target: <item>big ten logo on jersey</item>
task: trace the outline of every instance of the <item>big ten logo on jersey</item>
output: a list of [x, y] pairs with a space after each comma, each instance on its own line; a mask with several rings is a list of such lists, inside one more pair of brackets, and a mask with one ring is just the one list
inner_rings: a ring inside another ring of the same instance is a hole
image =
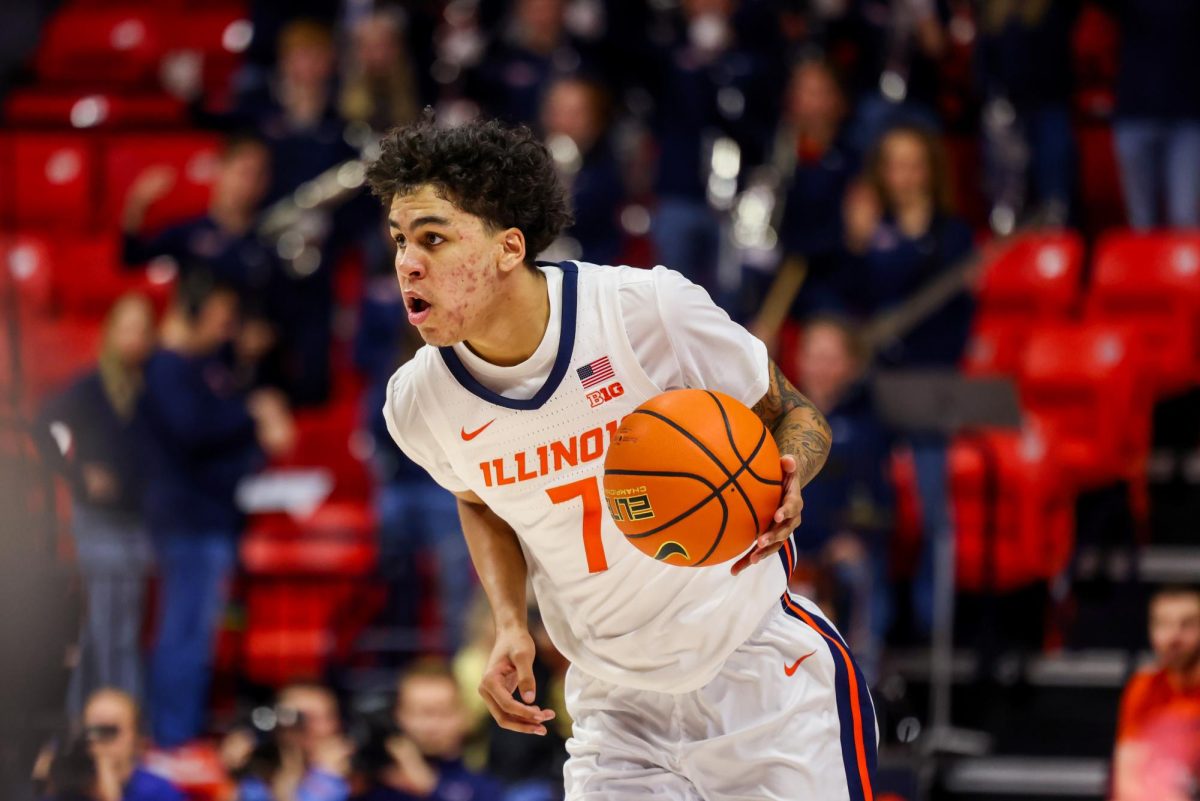
[[624, 394], [624, 389], [620, 382], [615, 382], [607, 386], [587, 394], [588, 401], [593, 408], [601, 404], [619, 397]]
[[541, 444], [530, 450], [519, 451], [510, 455], [480, 462], [479, 466], [486, 487], [510, 485], [550, 475], [565, 469], [600, 459], [616, 433], [618, 421], [614, 420], [563, 439]]
[[655, 515], [645, 485], [634, 488], [606, 489], [605, 494], [610, 513], [616, 522], [652, 519]]

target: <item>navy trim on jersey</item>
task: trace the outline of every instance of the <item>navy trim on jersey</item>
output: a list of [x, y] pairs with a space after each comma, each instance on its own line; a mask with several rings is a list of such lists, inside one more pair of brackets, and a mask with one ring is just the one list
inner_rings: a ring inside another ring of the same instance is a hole
[[557, 390], [566, 372], [572, 357], [575, 337], [578, 300], [578, 267], [575, 263], [563, 261], [556, 265], [563, 271], [560, 339], [555, 361], [544, 385], [534, 396], [525, 400], [508, 398], [484, 386], [469, 372], [452, 347], [438, 348], [443, 360], [454, 377], [462, 387], [483, 400], [501, 407], [518, 410], [536, 410], [546, 403]]
[[[822, 634], [833, 660], [835, 671], [835, 697], [840, 726], [840, 736], [843, 764], [851, 801], [870, 801], [874, 798], [873, 779], [877, 766], [876, 722], [874, 708], [867, 684], [845, 641], [833, 626], [821, 616], [805, 610], [786, 593], [781, 598], [781, 604], [785, 613]], [[852, 705], [857, 705], [860, 711], [863, 754], [859, 754], [854, 730]], [[867, 778], [865, 783], [859, 767], [860, 755], [866, 764]], [[854, 672], [857, 697], [852, 694], [849, 670]]]
[[783, 568], [785, 572], [786, 580], [790, 581], [793, 572], [794, 572], [797, 562], [797, 548], [795, 542], [795, 533], [793, 532], [785, 541], [782, 548], [777, 552], [782, 563]]

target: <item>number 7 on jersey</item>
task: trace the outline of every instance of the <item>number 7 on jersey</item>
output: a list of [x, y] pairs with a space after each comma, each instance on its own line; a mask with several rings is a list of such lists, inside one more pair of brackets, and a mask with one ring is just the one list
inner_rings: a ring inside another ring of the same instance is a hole
[[582, 499], [583, 507], [582, 532], [585, 552], [589, 573], [598, 573], [608, 569], [601, 533], [602, 512], [599, 489], [599, 478], [591, 477], [548, 488], [546, 492], [552, 502], [558, 504], [568, 502], [578, 497]]

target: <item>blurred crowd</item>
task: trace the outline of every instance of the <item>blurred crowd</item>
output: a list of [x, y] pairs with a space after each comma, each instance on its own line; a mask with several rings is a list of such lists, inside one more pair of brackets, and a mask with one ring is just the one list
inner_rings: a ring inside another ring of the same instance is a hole
[[[922, 555], [911, 589], [901, 599], [888, 579], [887, 548], [896, 515], [888, 457], [899, 440], [911, 449], [928, 543], [949, 533], [945, 442], [887, 430], [870, 403], [864, 379], [873, 367], [955, 369], [964, 353], [974, 308], [968, 266], [979, 239], [1029, 226], [1079, 223], [1079, 169], [1073, 126], [1072, 34], [1084, 3], [1067, 0], [661, 0], [502, 0], [250, 4], [255, 36], [228, 103], [192, 98], [193, 124], [225, 133], [208, 213], [155, 231], [145, 227], [146, 211], [180, 179], [166, 168], [149, 169], [134, 182], [121, 217], [122, 254], [131, 271], [168, 256], [179, 269], [178, 293], [165, 315], [134, 294], [111, 309], [97, 366], [47, 402], [37, 424], [45, 456], [71, 485], [73, 538], [88, 602], [87, 624], [67, 703], [78, 732], [59, 741], [41, 776], [53, 799], [175, 799], [178, 794], [137, 767], [145, 736], [167, 750], [219, 732], [221, 760], [239, 799], [542, 799], [560, 793], [568, 720], [560, 702], [563, 661], [543, 634], [539, 641], [539, 705], [557, 708], [559, 728], [544, 739], [522, 738], [493, 727], [474, 689], [490, 648], [486, 610], [472, 609], [471, 571], [453, 500], [393, 446], [380, 416], [386, 379], [421, 344], [407, 325], [377, 202], [357, 187], [380, 133], [428, 115], [446, 126], [482, 114], [533, 127], [545, 141], [574, 197], [575, 223], [542, 258], [668, 266], [691, 278], [771, 346], [777, 360], [832, 423], [835, 444], [826, 469], [806, 491], [796, 587], [815, 596], [840, 624], [873, 681], [883, 647], [899, 626], [919, 641], [932, 628], [932, 556]], [[247, 513], [238, 504], [238, 484], [295, 446], [294, 409], [322, 408], [337, 381], [339, 347], [364, 383], [361, 428], [371, 435], [380, 574], [389, 589], [386, 623], [417, 628], [428, 605], [419, 565], [433, 561], [440, 632], [436, 658], [405, 654], [393, 700], [367, 710], [342, 687], [295, 682], [236, 721], [214, 722], [209, 702], [214, 649]], [[1112, 126], [1128, 223], [1137, 228], [1200, 226], [1200, 82], [1178, 77], [1200, 75], [1200, 5], [1174, 0], [1106, 0], [1122, 34]], [[865, 340], [862, 323], [904, 307], [937, 277], [963, 273], [950, 297], [901, 334], [883, 342]], [[947, 135], [972, 142], [971, 174], [954, 179], [945, 146]], [[962, 185], [983, 188], [984, 215], [958, 213]], [[350, 305], [336, 288], [340, 270], [362, 269], [361, 288]], [[155, 624], [147, 654], [142, 629], [152, 606]]]

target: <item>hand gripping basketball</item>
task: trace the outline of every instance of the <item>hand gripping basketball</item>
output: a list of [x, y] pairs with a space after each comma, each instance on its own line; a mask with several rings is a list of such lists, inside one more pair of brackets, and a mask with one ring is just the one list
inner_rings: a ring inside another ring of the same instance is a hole
[[736, 575], [746, 568], [779, 551], [787, 539], [800, 524], [803, 505], [801, 490], [796, 474], [796, 459], [789, 454], [781, 457], [781, 466], [783, 474], [784, 494], [780, 507], [773, 517], [774, 525], [758, 537], [754, 548], [735, 563], [731, 569], [732, 574]]
[[[784, 476], [777, 444], [756, 413], [734, 398], [715, 391], [696, 389], [666, 391], [640, 405], [622, 420], [605, 457], [604, 496], [612, 520], [631, 545], [652, 558], [672, 566], [700, 568], [735, 560], [755, 548], [761, 535], [770, 535], [769, 546], [783, 523], [779, 516], [784, 497]], [[798, 514], [798, 499], [785, 505], [785, 520]], [[795, 470], [794, 460], [783, 463]]]

